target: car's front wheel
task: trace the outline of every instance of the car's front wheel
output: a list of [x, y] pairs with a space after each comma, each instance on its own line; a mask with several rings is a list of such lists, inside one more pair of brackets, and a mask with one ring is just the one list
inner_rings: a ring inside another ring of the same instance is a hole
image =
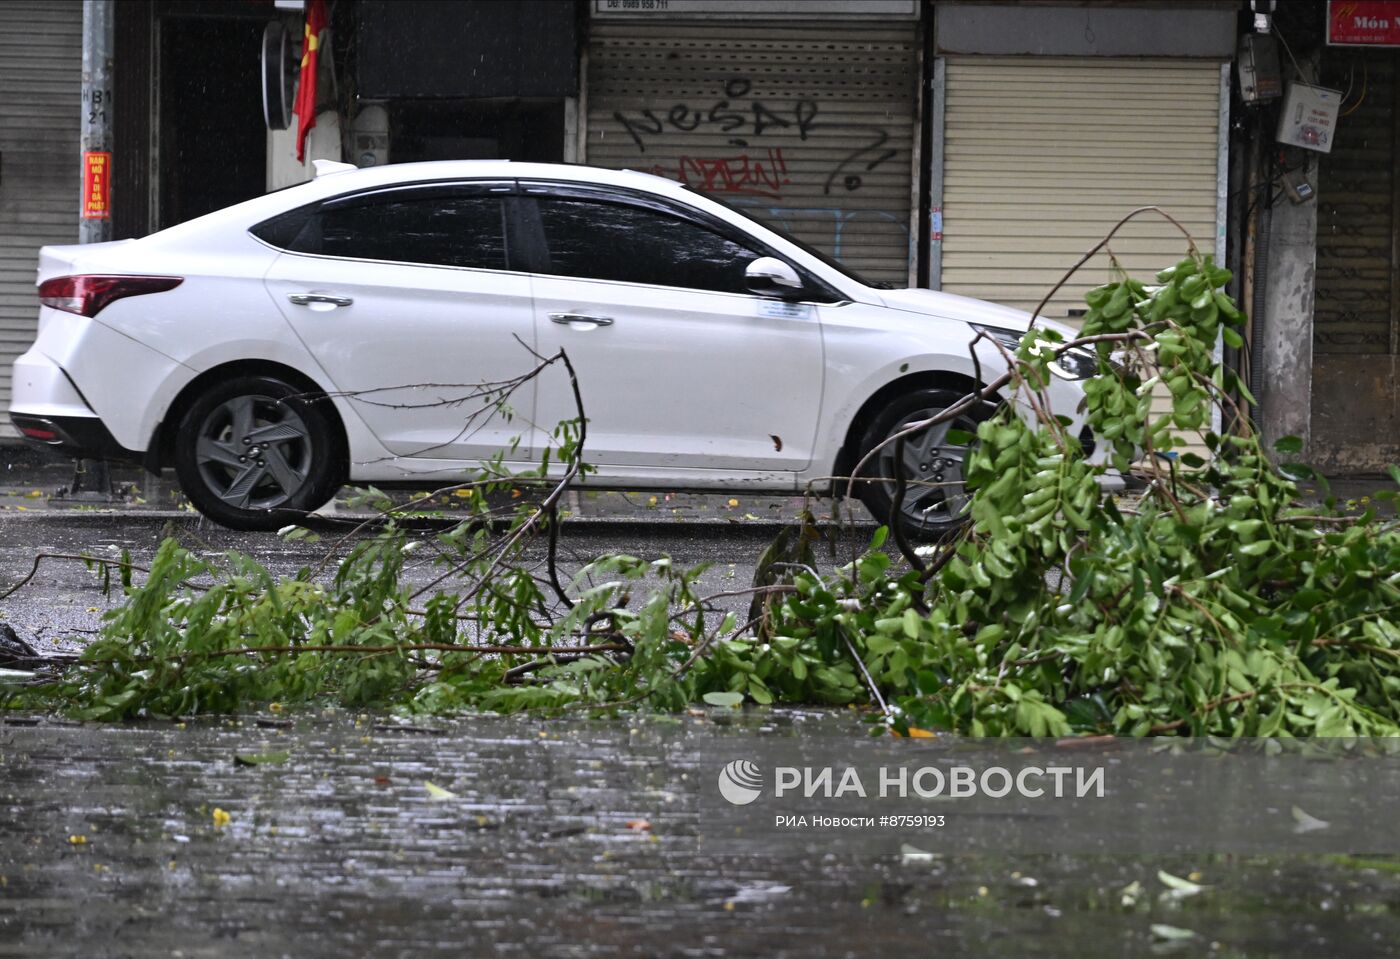
[[342, 459], [336, 441], [337, 429], [326, 407], [328, 402], [275, 377], [244, 375], [213, 385], [195, 399], [179, 421], [173, 461], [182, 489], [199, 511], [224, 526], [245, 530], [272, 530], [293, 521], [326, 503], [344, 481]]
[[902, 472], [907, 487], [896, 517], [904, 533], [912, 539], [937, 540], [947, 536], [966, 523], [971, 500], [965, 484], [964, 467], [969, 448], [949, 440], [951, 429], [974, 434], [978, 423], [989, 416], [992, 408], [982, 403], [951, 419], [906, 437], [901, 458], [896, 460], [894, 442], [885, 442], [910, 425], [939, 415], [966, 395], [955, 390], [926, 388], [901, 396], [884, 407], [870, 423], [859, 446], [861, 459], [878, 447], [878, 451], [867, 459], [856, 488], [859, 496], [879, 523], [890, 523], [896, 488], [896, 477]]

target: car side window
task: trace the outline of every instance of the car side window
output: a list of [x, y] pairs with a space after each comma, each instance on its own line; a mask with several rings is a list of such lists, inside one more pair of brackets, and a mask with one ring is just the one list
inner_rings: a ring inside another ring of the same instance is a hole
[[561, 276], [627, 282], [721, 292], [749, 294], [744, 277], [746, 266], [761, 254], [717, 232], [677, 216], [639, 206], [588, 199], [543, 196], [535, 198], [548, 254], [548, 263], [543, 272]]
[[287, 217], [277, 218], [253, 230], [256, 236], [290, 251], [317, 255], [499, 270], [508, 268], [502, 197], [490, 195], [462, 195], [444, 191], [407, 193], [400, 191], [328, 202], [311, 214], [292, 235], [293, 224], [280, 222]]

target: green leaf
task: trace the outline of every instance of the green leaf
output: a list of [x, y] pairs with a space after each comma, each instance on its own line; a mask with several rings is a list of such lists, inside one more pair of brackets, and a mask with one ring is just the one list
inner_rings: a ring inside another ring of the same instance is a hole
[[1300, 437], [1289, 435], [1278, 439], [1274, 444], [1274, 449], [1279, 453], [1292, 455], [1300, 453], [1303, 448], [1303, 443]]
[[709, 692], [704, 694], [702, 698], [704, 702], [710, 705], [723, 708], [737, 708], [743, 703], [745, 696], [740, 692]]

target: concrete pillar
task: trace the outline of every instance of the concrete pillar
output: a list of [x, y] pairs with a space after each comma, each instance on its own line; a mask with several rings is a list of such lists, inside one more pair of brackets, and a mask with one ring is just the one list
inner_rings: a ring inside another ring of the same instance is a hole
[[[83, 0], [83, 34], [80, 138], [83, 158], [92, 153], [111, 153], [113, 140], [112, 66], [114, 43], [115, 8], [111, 0]], [[109, 209], [103, 218], [80, 218], [79, 241], [83, 243], [104, 242], [111, 238], [111, 218]], [[110, 166], [104, 174], [110, 178]]]
[[[1315, 289], [1317, 199], [1298, 204], [1283, 200], [1273, 207], [1266, 257], [1265, 320], [1263, 331], [1263, 363], [1259, 418], [1262, 436], [1267, 447], [1283, 436], [1298, 436], [1304, 441], [1304, 459], [1309, 455], [1312, 400], [1313, 324]], [[1316, 192], [1318, 163], [1310, 162], [1309, 181]]]

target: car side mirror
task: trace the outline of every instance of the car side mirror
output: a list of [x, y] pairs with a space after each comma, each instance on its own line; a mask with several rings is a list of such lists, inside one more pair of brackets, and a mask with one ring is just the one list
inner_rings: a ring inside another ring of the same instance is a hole
[[766, 296], [783, 296], [801, 290], [804, 285], [795, 270], [785, 262], [773, 257], [760, 257], [749, 264], [745, 271], [746, 286], [754, 293]]

